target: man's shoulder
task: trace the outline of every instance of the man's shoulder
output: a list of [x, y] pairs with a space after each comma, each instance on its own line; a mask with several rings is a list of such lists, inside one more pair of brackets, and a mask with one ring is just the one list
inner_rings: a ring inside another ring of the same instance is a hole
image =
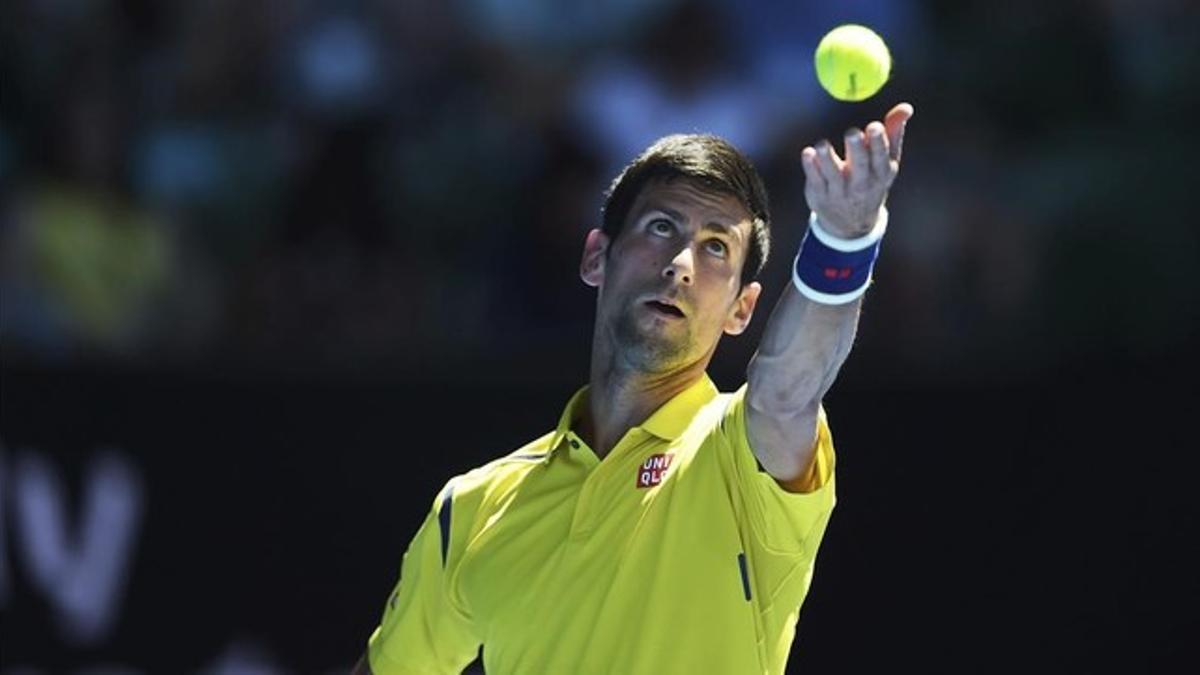
[[732, 392], [719, 392], [695, 411], [687, 427], [687, 433], [702, 438], [710, 436], [715, 432], [719, 433], [727, 430], [731, 415], [736, 416], [744, 401], [746, 386], [744, 384]]
[[549, 432], [509, 453], [459, 475], [451, 479], [443, 491], [443, 497], [447, 496], [447, 491], [452, 491], [455, 501], [466, 500], [479, 501], [505, 493], [517, 488], [534, 468], [545, 461], [552, 449], [550, 445], [555, 432]]

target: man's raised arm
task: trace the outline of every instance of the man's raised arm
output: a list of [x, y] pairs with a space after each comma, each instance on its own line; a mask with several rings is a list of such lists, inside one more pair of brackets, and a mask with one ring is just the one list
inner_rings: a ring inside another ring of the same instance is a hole
[[814, 455], [819, 405], [853, 346], [862, 299], [887, 221], [886, 196], [898, 173], [905, 125], [913, 113], [913, 106], [903, 102], [888, 112], [883, 123], [874, 120], [863, 131], [851, 128], [846, 134], [844, 161], [826, 140], [801, 152], [806, 181], [805, 196], [813, 217], [789, 284], [769, 318], [762, 340], [749, 365], [746, 413], [749, 441], [759, 462], [786, 490], [809, 491], [807, 476]]

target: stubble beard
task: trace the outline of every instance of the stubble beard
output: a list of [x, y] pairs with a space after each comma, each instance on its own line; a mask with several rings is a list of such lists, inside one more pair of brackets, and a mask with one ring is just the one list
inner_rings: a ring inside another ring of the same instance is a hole
[[653, 373], [663, 373], [678, 367], [687, 361], [687, 352], [691, 339], [690, 332], [686, 327], [677, 333], [670, 330], [652, 333], [639, 326], [639, 318], [636, 314], [636, 309], [631, 308], [619, 315], [615, 323], [613, 333], [616, 347], [621, 360], [640, 372]]

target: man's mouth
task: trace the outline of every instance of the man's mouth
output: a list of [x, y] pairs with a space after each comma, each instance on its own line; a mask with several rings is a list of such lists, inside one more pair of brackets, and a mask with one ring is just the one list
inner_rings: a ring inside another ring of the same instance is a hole
[[670, 304], [655, 300], [644, 303], [654, 311], [660, 314], [676, 318], [682, 318], [686, 315], [680, 309]]

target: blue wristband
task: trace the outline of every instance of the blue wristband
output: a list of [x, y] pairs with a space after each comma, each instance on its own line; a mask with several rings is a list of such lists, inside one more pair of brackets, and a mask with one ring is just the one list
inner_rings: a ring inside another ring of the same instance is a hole
[[887, 208], [882, 207], [878, 221], [870, 233], [862, 237], [850, 240], [838, 238], [821, 228], [815, 213], [811, 215], [808, 229], [795, 259], [793, 274], [794, 285], [803, 295], [818, 303], [834, 305], [849, 303], [864, 294], [871, 281], [871, 275], [887, 225], [888, 215]]

